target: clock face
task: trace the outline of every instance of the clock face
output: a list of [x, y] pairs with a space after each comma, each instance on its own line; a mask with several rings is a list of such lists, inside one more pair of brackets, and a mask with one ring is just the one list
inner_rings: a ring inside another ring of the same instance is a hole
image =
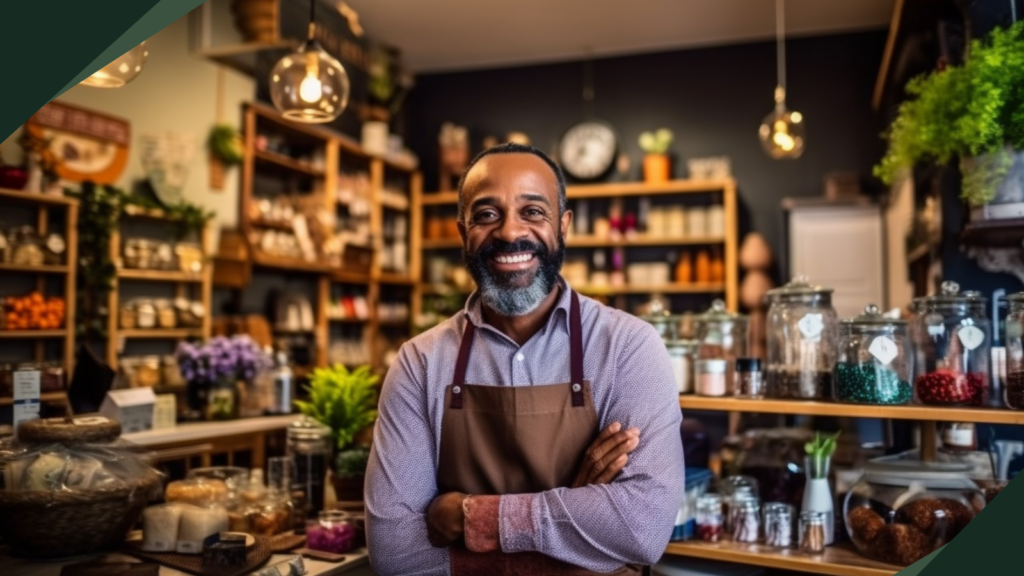
[[569, 129], [563, 137], [559, 146], [559, 159], [564, 170], [572, 177], [583, 180], [587, 180], [596, 178], [607, 172], [614, 162], [617, 145], [616, 136], [610, 125], [601, 122], [587, 121], [576, 125]]

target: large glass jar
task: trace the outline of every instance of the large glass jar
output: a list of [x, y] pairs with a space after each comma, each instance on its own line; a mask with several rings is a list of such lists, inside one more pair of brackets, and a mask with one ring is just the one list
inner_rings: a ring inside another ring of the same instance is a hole
[[917, 300], [917, 316], [912, 327], [912, 336], [915, 350], [914, 369], [915, 398], [917, 402], [930, 405], [983, 406], [987, 404], [989, 387], [988, 378], [990, 347], [988, 340], [989, 324], [985, 311], [985, 299], [976, 292], [959, 293], [959, 284], [948, 281], [942, 284], [940, 294]]
[[295, 465], [296, 486], [302, 492], [304, 500], [308, 507], [306, 511], [307, 517], [315, 517], [318, 512], [324, 509], [324, 487], [329, 463], [332, 459], [332, 430], [307, 417], [303, 417], [290, 425], [287, 430], [287, 455], [293, 458]]
[[697, 356], [699, 360], [714, 359], [723, 359], [728, 362], [726, 378], [728, 395], [734, 394], [734, 380], [735, 358], [746, 356], [748, 345], [748, 317], [730, 312], [722, 299], [716, 299], [708, 310], [693, 319], [696, 336], [699, 346]]
[[793, 399], [823, 399], [832, 397], [832, 373], [835, 361], [838, 318], [831, 302], [832, 289], [813, 285], [804, 277], [798, 276], [786, 285], [767, 291], [766, 298], [770, 305], [767, 315], [767, 343], [766, 396], [770, 398]]
[[1014, 409], [1024, 409], [1024, 291], [1007, 297], [1009, 308], [1005, 323], [1006, 368], [1007, 372], [1007, 378], [1005, 388], [1005, 401], [1007, 406]]
[[845, 524], [854, 544], [861, 553], [881, 561], [904, 565], [915, 562], [952, 540], [974, 517], [985, 505], [984, 497], [973, 481], [969, 479], [963, 465], [927, 465], [923, 463], [870, 463], [865, 469], [865, 473], [847, 495], [843, 507]]
[[837, 361], [834, 373], [834, 400], [841, 402], [878, 405], [906, 405], [912, 399], [911, 370], [913, 358], [906, 321], [887, 318], [881, 315], [877, 306], [872, 304], [866, 307], [862, 315], [841, 321]]

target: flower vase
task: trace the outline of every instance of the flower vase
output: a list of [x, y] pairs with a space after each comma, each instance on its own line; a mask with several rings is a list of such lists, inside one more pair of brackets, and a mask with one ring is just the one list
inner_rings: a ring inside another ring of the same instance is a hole
[[207, 400], [207, 420], [229, 420], [237, 418], [237, 413], [238, 405], [236, 384], [234, 380], [225, 378], [217, 381], [209, 390]]
[[808, 456], [805, 461], [806, 482], [803, 497], [801, 511], [809, 511], [820, 512], [825, 515], [825, 545], [832, 545], [834, 538], [834, 499], [828, 479], [830, 463], [830, 457], [815, 458]]

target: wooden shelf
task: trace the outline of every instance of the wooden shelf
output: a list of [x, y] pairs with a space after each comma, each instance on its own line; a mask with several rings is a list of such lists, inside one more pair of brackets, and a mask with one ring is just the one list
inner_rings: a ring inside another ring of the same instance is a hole
[[[40, 396], [40, 402], [67, 402], [67, 396], [66, 392], [52, 392], [50, 393], [42, 393]], [[0, 406], [9, 406], [13, 404], [13, 398], [9, 397], [0, 397]]]
[[424, 249], [455, 249], [462, 248], [463, 244], [461, 238], [443, 238], [439, 239], [423, 239], [420, 246]]
[[446, 192], [424, 193], [422, 197], [422, 205], [456, 205], [458, 201], [458, 192], [452, 191], [448, 191]]
[[120, 269], [117, 274], [119, 279], [128, 280], [136, 280], [162, 282], [203, 283], [203, 277], [202, 273], [196, 273], [176, 271], [133, 269]]
[[760, 566], [768, 568], [834, 576], [891, 576], [903, 568], [875, 561], [862, 556], [851, 547], [844, 545], [829, 546], [822, 555], [810, 555], [802, 553], [795, 549], [782, 549], [754, 544], [746, 544], [723, 541], [716, 543], [710, 543], [698, 541], [671, 542], [665, 550], [667, 555], [691, 557]]
[[155, 329], [122, 329], [118, 330], [117, 335], [125, 338], [148, 339], [182, 339], [192, 337], [198, 338], [203, 336], [203, 331], [201, 328], [167, 329], [153, 328]]
[[256, 227], [269, 228], [282, 231], [293, 232], [295, 227], [292, 223], [288, 222], [275, 221], [256, 218], [249, 220], [249, 224]]
[[645, 196], [719, 192], [736, 185], [731, 178], [721, 180], [674, 180], [661, 184], [652, 185], [643, 182], [609, 183], [586, 185], [568, 186], [566, 190], [568, 199], [609, 198], [631, 196]]
[[67, 265], [45, 265], [37, 266], [0, 263], [0, 272], [20, 272], [46, 274], [67, 274], [69, 269]]
[[331, 280], [338, 283], [359, 284], [369, 284], [371, 280], [368, 273], [360, 273], [350, 272], [340, 269], [331, 270]]
[[258, 266], [280, 269], [288, 271], [296, 271], [316, 273], [326, 273], [331, 272], [331, 267], [326, 264], [295, 259], [277, 257], [254, 251], [253, 256], [253, 263]]
[[408, 212], [411, 207], [409, 201], [396, 201], [381, 195], [380, 202], [383, 207], [391, 210], [403, 212]]
[[694, 410], [803, 415], [832, 416], [866, 418], [882, 418], [910, 420], [965, 422], [1024, 425], [1024, 411], [1000, 409], [966, 408], [952, 408], [914, 405], [900, 406], [882, 406], [794, 400], [772, 400], [766, 399], [752, 400], [732, 398], [706, 397], [693, 395], [680, 395], [679, 402], [682, 409]]
[[360, 318], [338, 317], [332, 317], [328, 315], [326, 319], [330, 322], [341, 324], [364, 324], [372, 321], [368, 318]]
[[0, 188], [0, 199], [13, 201], [21, 203], [40, 204], [44, 204], [58, 206], [70, 206], [77, 205], [78, 201], [72, 198], [66, 196], [37, 193], [32, 193], [16, 190]]
[[575, 288], [578, 292], [588, 295], [598, 295], [603, 296], [621, 294], [646, 294], [650, 293], [671, 294], [705, 294], [725, 292], [725, 285], [721, 283], [700, 284], [692, 283], [690, 284], [674, 284], [642, 286], [638, 285], [612, 286], [580, 286]]
[[0, 330], [0, 339], [18, 339], [63, 338], [68, 335], [67, 329], [45, 330], [40, 330], [26, 329], [24, 330]]
[[416, 281], [411, 277], [406, 275], [402, 275], [394, 273], [382, 272], [378, 277], [379, 282], [384, 284], [405, 285], [414, 285]]
[[324, 177], [324, 170], [313, 167], [310, 163], [293, 159], [285, 155], [263, 150], [255, 150], [254, 155], [255, 159], [260, 162], [274, 167], [315, 177]]
[[[567, 248], [601, 248], [624, 247], [646, 247], [694, 245], [704, 245], [721, 244], [725, 242], [725, 238], [717, 237], [670, 238], [666, 237], [639, 237], [627, 240], [627, 239], [614, 240], [593, 236], [578, 236], [570, 235], [566, 241]], [[454, 249], [461, 248], [463, 244], [461, 238], [443, 238], [441, 239], [426, 239], [422, 241], [422, 249]]]

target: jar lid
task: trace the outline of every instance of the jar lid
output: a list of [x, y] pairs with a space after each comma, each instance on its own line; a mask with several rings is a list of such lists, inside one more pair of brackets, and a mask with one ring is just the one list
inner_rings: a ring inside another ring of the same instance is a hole
[[696, 350], [699, 346], [699, 342], [695, 340], [669, 340], [665, 342], [666, 347], [671, 349], [674, 348], [681, 348], [685, 350]]
[[697, 361], [697, 370], [708, 373], [726, 373], [728, 362], [724, 359], [706, 359]]
[[711, 307], [703, 313], [694, 316], [694, 321], [703, 323], [714, 322], [747, 322], [748, 316], [737, 313], [734, 313], [728, 310], [723, 299], [715, 299], [712, 303]]
[[1015, 303], [1020, 303], [1024, 304], [1024, 292], [1021, 292], [1009, 295], [1005, 297], [1007, 301]]
[[797, 275], [788, 283], [783, 286], [769, 290], [765, 295], [769, 298], [776, 298], [782, 296], [823, 295], [830, 294], [835, 290], [817, 285], [812, 285], [806, 276]]
[[915, 484], [919, 484], [925, 488], [940, 489], [977, 489], [976, 483], [968, 477], [971, 470], [970, 465], [959, 463], [930, 463], [913, 460], [900, 460], [898, 461], [869, 461], [864, 467], [864, 479], [871, 483], [902, 487], [909, 487]]
[[294, 421], [288, 426], [287, 431], [288, 436], [299, 439], [319, 439], [328, 437], [332, 434], [332, 430], [306, 415], [301, 418]]
[[941, 284], [940, 293], [932, 296], [922, 298], [922, 304], [948, 303], [955, 304], [984, 304], [985, 300], [979, 291], [965, 291], [961, 293], [959, 284], [954, 281], [945, 281]]
[[762, 370], [762, 363], [760, 358], [738, 358], [735, 360], [736, 364], [736, 370], [740, 372], [757, 372]]
[[863, 313], [852, 318], [841, 319], [841, 324], [848, 325], [888, 326], [893, 325], [907, 325], [907, 320], [890, 318], [883, 315], [878, 307], [874, 304], [868, 304], [865, 308]]

